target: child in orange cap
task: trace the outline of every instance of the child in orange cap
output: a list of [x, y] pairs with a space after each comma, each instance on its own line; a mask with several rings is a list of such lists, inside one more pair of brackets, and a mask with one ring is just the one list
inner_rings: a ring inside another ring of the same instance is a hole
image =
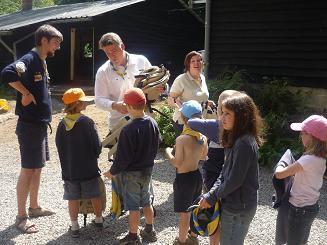
[[303, 244], [307, 244], [312, 224], [319, 211], [319, 206], [318, 202], [323, 181], [323, 176], [326, 169], [327, 145], [327, 120], [325, 117], [318, 115], [312, 115], [301, 123], [292, 123], [290, 126], [293, 131], [300, 131], [302, 143], [304, 147], [304, 152], [302, 156], [292, 164], [291, 164], [286, 167], [278, 166], [275, 171], [275, 177], [278, 179], [283, 179], [290, 176], [294, 176], [294, 181], [290, 191], [288, 221], [287, 244], [292, 245]]
[[157, 239], [156, 233], [153, 227], [154, 213], [151, 203], [150, 190], [150, 184], [154, 162], [159, 146], [160, 136], [159, 129], [155, 120], [145, 114], [146, 99], [142, 90], [138, 88], [131, 88], [126, 91], [124, 95], [123, 100], [128, 112], [133, 119], [131, 123], [127, 124], [122, 130], [119, 137], [116, 156], [110, 170], [103, 174], [109, 178], [121, 173], [124, 185], [123, 190], [124, 209], [129, 211], [129, 233], [118, 242], [121, 244], [140, 244], [140, 239], [138, 235], [138, 228], [140, 221], [140, 208], [143, 207], [146, 226], [140, 232], [143, 242], [155, 242]]
[[101, 193], [98, 180], [100, 173], [97, 160], [101, 152], [101, 143], [93, 120], [81, 113], [81, 111], [86, 109], [86, 102], [91, 101], [91, 98], [86, 97], [82, 89], [78, 88], [71, 88], [64, 93], [62, 100], [66, 106], [64, 110], [66, 114], [64, 118], [59, 123], [56, 134], [56, 144], [60, 160], [62, 172], [62, 178], [64, 182], [64, 200], [68, 200], [69, 213], [71, 221], [71, 226], [70, 228], [72, 237], [79, 237], [78, 210], [78, 204], [80, 199], [91, 199], [92, 205], [95, 211], [95, 224], [98, 228], [103, 226]]

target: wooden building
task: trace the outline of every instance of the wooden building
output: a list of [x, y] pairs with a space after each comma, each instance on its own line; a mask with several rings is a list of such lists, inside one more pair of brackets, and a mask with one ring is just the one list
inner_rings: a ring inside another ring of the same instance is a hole
[[208, 76], [213, 78], [220, 74], [227, 67], [237, 67], [237, 69], [246, 69], [249, 73], [258, 75], [258, 77], [267, 76], [288, 77], [298, 86], [305, 86], [327, 88], [327, 1], [323, 0], [308, 1], [304, 0], [253, 0], [249, 1], [237, 0], [207, 0], [207, 5], [210, 4], [209, 21], [209, 29], [207, 43], [209, 54], [208, 61], [209, 65]]
[[60, 49], [53, 58], [47, 59], [52, 84], [61, 85], [61, 84], [93, 86], [96, 71], [107, 59], [102, 51], [98, 49], [98, 41], [105, 32], [115, 32], [119, 34], [124, 42], [128, 52], [142, 54], [146, 56], [153, 65], [164, 64], [172, 73], [171, 80], [178, 74], [183, 72], [183, 63], [186, 53], [192, 50], [202, 50], [204, 46], [204, 25], [197, 19], [177, 0], [107, 0], [102, 1], [63, 5], [44, 8], [27, 10], [7, 15], [0, 16], [0, 71], [7, 64], [26, 53], [34, 44], [34, 32], [38, 26], [47, 23], [53, 25], [63, 33], [64, 39]]

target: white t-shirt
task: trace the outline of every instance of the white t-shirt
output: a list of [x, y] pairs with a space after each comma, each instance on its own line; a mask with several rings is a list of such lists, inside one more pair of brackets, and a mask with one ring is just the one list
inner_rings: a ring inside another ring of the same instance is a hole
[[120, 76], [112, 67], [109, 60], [102, 65], [98, 70], [96, 74], [95, 83], [95, 102], [96, 106], [104, 110], [109, 111], [109, 127], [111, 128], [125, 115], [118, 112], [112, 109], [112, 102], [118, 102], [123, 100], [123, 96], [126, 90], [134, 86], [135, 79], [135, 75], [139, 74], [141, 70], [148, 69], [151, 65], [147, 58], [141, 55], [129, 54], [129, 58], [127, 66], [124, 77]]
[[302, 207], [315, 204], [318, 200], [320, 195], [320, 190], [322, 186], [323, 182], [323, 176], [326, 169], [326, 159], [312, 155], [303, 155], [296, 161], [303, 167], [303, 171], [301, 171], [295, 174], [294, 181], [292, 188], [291, 187], [289, 202], [293, 205], [297, 207]]

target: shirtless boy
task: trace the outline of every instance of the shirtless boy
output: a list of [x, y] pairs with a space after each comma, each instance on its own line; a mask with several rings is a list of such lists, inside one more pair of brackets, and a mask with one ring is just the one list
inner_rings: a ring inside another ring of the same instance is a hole
[[194, 131], [188, 126], [187, 121], [191, 118], [201, 117], [202, 109], [200, 104], [196, 100], [191, 100], [184, 103], [180, 109], [180, 110], [184, 124], [183, 133], [176, 139], [175, 150], [175, 157], [172, 153], [172, 148], [166, 148], [166, 157], [175, 168], [176, 166], [176, 177], [173, 185], [174, 191], [174, 211], [180, 214], [179, 229], [179, 235], [175, 240], [173, 244], [175, 245], [184, 244], [198, 244], [197, 238], [191, 234], [188, 235], [190, 217], [191, 213], [187, 211], [188, 207], [201, 195], [202, 185], [202, 178], [198, 166], [199, 161], [205, 158], [207, 154], [207, 141], [205, 137], [198, 132]]

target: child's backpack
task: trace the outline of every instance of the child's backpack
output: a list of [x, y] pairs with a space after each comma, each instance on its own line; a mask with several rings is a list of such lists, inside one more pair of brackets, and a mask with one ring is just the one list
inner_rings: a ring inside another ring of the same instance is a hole
[[[80, 199], [79, 202], [79, 213], [84, 215], [84, 226], [86, 226], [86, 224], [87, 214], [92, 213], [94, 213], [94, 211], [91, 200], [89, 199]], [[106, 207], [106, 190], [104, 182], [101, 177], [98, 177], [99, 184], [100, 188], [102, 204], [102, 210], [105, 211]]]

